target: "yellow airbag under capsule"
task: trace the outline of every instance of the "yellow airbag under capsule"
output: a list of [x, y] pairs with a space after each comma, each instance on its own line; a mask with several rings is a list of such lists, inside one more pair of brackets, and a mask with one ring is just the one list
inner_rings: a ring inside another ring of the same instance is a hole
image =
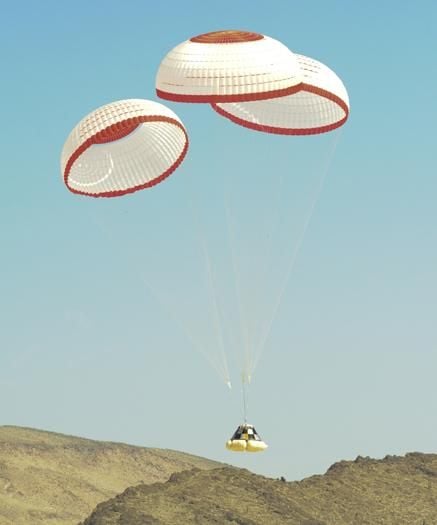
[[241, 439], [236, 439], [238, 440], [228, 440], [226, 444], [226, 448], [229, 450], [236, 452], [244, 452], [246, 448], [246, 441]]
[[265, 450], [268, 446], [265, 442], [261, 441], [250, 440], [248, 441], [247, 442], [246, 451], [249, 452], [260, 452]]

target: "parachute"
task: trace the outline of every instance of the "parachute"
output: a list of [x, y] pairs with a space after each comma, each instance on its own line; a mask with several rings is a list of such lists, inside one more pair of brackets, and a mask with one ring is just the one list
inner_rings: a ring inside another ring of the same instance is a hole
[[299, 90], [301, 81], [296, 57], [285, 45], [272, 38], [252, 32], [233, 30], [211, 32], [196, 36], [180, 44], [168, 53], [159, 66], [156, 81], [156, 93], [160, 98], [180, 102], [201, 102], [208, 103], [259, 100], [288, 95]]
[[[160, 63], [156, 77], [156, 95], [162, 99], [177, 102], [209, 104], [217, 114], [240, 126], [272, 135], [321, 135], [338, 129], [348, 120], [350, 107], [348, 93], [342, 81], [333, 70], [315, 59], [295, 53], [282, 43], [268, 36], [249, 31], [225, 30], [197, 35], [171, 49]], [[110, 103], [95, 110], [81, 120], [70, 133], [63, 147], [61, 158], [62, 177], [69, 191], [91, 197], [118, 197], [154, 186], [172, 174], [184, 160], [189, 144], [187, 132], [179, 117], [171, 110], [158, 102], [139, 99], [128, 99]], [[257, 309], [256, 302], [265, 300], [255, 295], [245, 305], [238, 280], [245, 271], [239, 268], [233, 246], [242, 244], [234, 238], [232, 226], [234, 219], [229, 201], [224, 204], [236, 290], [235, 296], [241, 323], [241, 343], [243, 358], [241, 377], [244, 421], [226, 444], [227, 449], [238, 452], [262, 452], [268, 447], [247, 420], [247, 388], [268, 336], [300, 247], [302, 243], [328, 170], [326, 166], [314, 191], [302, 229], [285, 269], [279, 292], [270, 313], [260, 317], [265, 324], [256, 343], [247, 319], [249, 310]], [[210, 256], [204, 236], [201, 243], [206, 264], [206, 275], [212, 299], [211, 310], [223, 363], [216, 367], [227, 384], [231, 386], [224, 349], [226, 345], [225, 339], [219, 332], [224, 319], [218, 297], [214, 264], [223, 264], [223, 253], [219, 253], [216, 261]], [[236, 192], [236, 180], [243, 178], [241, 170], [247, 170], [246, 159], [235, 159], [221, 171], [232, 174], [232, 189]], [[258, 248], [258, 253], [245, 254], [251, 266], [265, 254], [270, 255], [270, 241], [267, 246]], [[263, 198], [274, 176], [274, 168], [259, 183]], [[249, 155], [260, 162], [268, 149], [259, 143], [260, 152], [253, 146]], [[250, 194], [246, 185], [240, 201], [250, 201]], [[276, 191], [278, 202], [283, 188], [279, 180]], [[260, 207], [254, 206], [252, 218], [260, 216]], [[263, 233], [254, 227], [256, 243]], [[275, 273], [266, 263], [265, 274]], [[194, 346], [203, 350], [186, 331]], [[275, 209], [275, 215], [281, 219], [280, 213]], [[180, 307], [176, 310], [183, 313], [185, 309]], [[213, 203], [218, 200], [216, 191]], [[225, 158], [231, 157], [229, 149]], [[273, 238], [274, 227], [269, 232]], [[201, 325], [200, 315], [196, 322]]]
[[248, 128], [269, 133], [289, 135], [307, 135], [323, 133], [339, 128], [346, 122], [349, 112], [349, 98], [343, 83], [335, 73], [321, 62], [302, 55], [296, 55], [300, 69], [302, 81], [299, 92], [292, 95], [260, 101], [232, 103], [213, 103], [212, 108], [221, 115], [238, 124]]
[[139, 99], [129, 99], [113, 102], [103, 106], [90, 113], [79, 122], [70, 133], [63, 147], [61, 158], [61, 169], [64, 182], [71, 192], [92, 197], [116, 197], [154, 186], [169, 176], [182, 162], [188, 150], [188, 138], [186, 130], [181, 121], [173, 111], [158, 102]]

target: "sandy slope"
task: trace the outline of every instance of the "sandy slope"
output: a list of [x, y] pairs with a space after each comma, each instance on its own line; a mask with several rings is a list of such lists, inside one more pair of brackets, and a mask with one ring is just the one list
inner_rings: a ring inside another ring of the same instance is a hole
[[186, 454], [167, 450], [150, 449], [113, 443], [100, 442], [36, 430], [14, 427], [0, 427], [0, 525], [59, 525], [76, 524], [90, 514], [98, 503], [114, 496], [130, 486], [140, 483], [150, 483], [167, 480], [172, 473], [192, 468], [212, 468], [219, 465], [211, 461]]

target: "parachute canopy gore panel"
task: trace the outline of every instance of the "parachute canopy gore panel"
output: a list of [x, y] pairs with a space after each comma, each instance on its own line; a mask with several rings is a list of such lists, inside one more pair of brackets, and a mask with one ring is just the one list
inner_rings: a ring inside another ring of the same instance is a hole
[[232, 103], [213, 103], [212, 106], [215, 111], [235, 123], [248, 128], [269, 133], [289, 135], [310, 135], [328, 132], [342, 126], [347, 120], [349, 113], [349, 99], [345, 86], [339, 77], [330, 69], [320, 62], [302, 55], [296, 55], [301, 73], [302, 81], [301, 88], [299, 92], [289, 96], [260, 101]]
[[89, 114], [78, 123], [68, 137], [64, 145], [61, 158], [61, 168], [64, 181], [68, 189], [73, 193], [95, 197], [114, 197], [127, 194], [156, 185], [169, 176], [182, 162], [188, 150], [188, 136], [183, 124], [174, 112], [160, 103], [139, 99], [128, 99], [114, 102], [101, 107]]
[[295, 55], [282, 43], [267, 36], [251, 32], [235, 30], [225, 30], [207, 33], [194, 37], [178, 45], [165, 56], [159, 67], [156, 80], [156, 92], [160, 98], [180, 102], [198, 102], [203, 103], [250, 101], [286, 96], [296, 92], [300, 89], [300, 72]]

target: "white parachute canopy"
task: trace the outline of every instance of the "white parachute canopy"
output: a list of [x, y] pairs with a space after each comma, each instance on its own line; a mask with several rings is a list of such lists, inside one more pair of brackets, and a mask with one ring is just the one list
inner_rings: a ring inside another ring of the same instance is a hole
[[341, 126], [346, 122], [349, 112], [349, 99], [345, 86], [338, 76], [330, 69], [320, 62], [302, 55], [296, 55], [301, 72], [302, 83], [300, 91], [289, 96], [259, 101], [231, 103], [212, 103], [213, 108], [221, 115], [240, 125], [253, 129], [270, 133], [290, 135], [307, 135], [323, 133], [333, 130]]
[[252, 32], [233, 30], [227, 30], [206, 33], [192, 38], [178, 45], [165, 56], [159, 67], [156, 80], [156, 91], [158, 96], [164, 99], [181, 102], [214, 102], [259, 100], [279, 96], [285, 96], [297, 91], [301, 81], [296, 57], [287, 47], [280, 42], [267, 36]]
[[175, 113], [165, 106], [153, 101], [138, 99], [128, 99], [110, 103], [95, 110], [82, 119], [70, 133], [64, 145], [61, 157], [61, 167], [63, 179], [68, 189], [73, 193], [95, 197], [114, 197], [123, 195], [156, 185], [170, 175], [182, 163], [188, 148], [188, 137], [182, 122]]

